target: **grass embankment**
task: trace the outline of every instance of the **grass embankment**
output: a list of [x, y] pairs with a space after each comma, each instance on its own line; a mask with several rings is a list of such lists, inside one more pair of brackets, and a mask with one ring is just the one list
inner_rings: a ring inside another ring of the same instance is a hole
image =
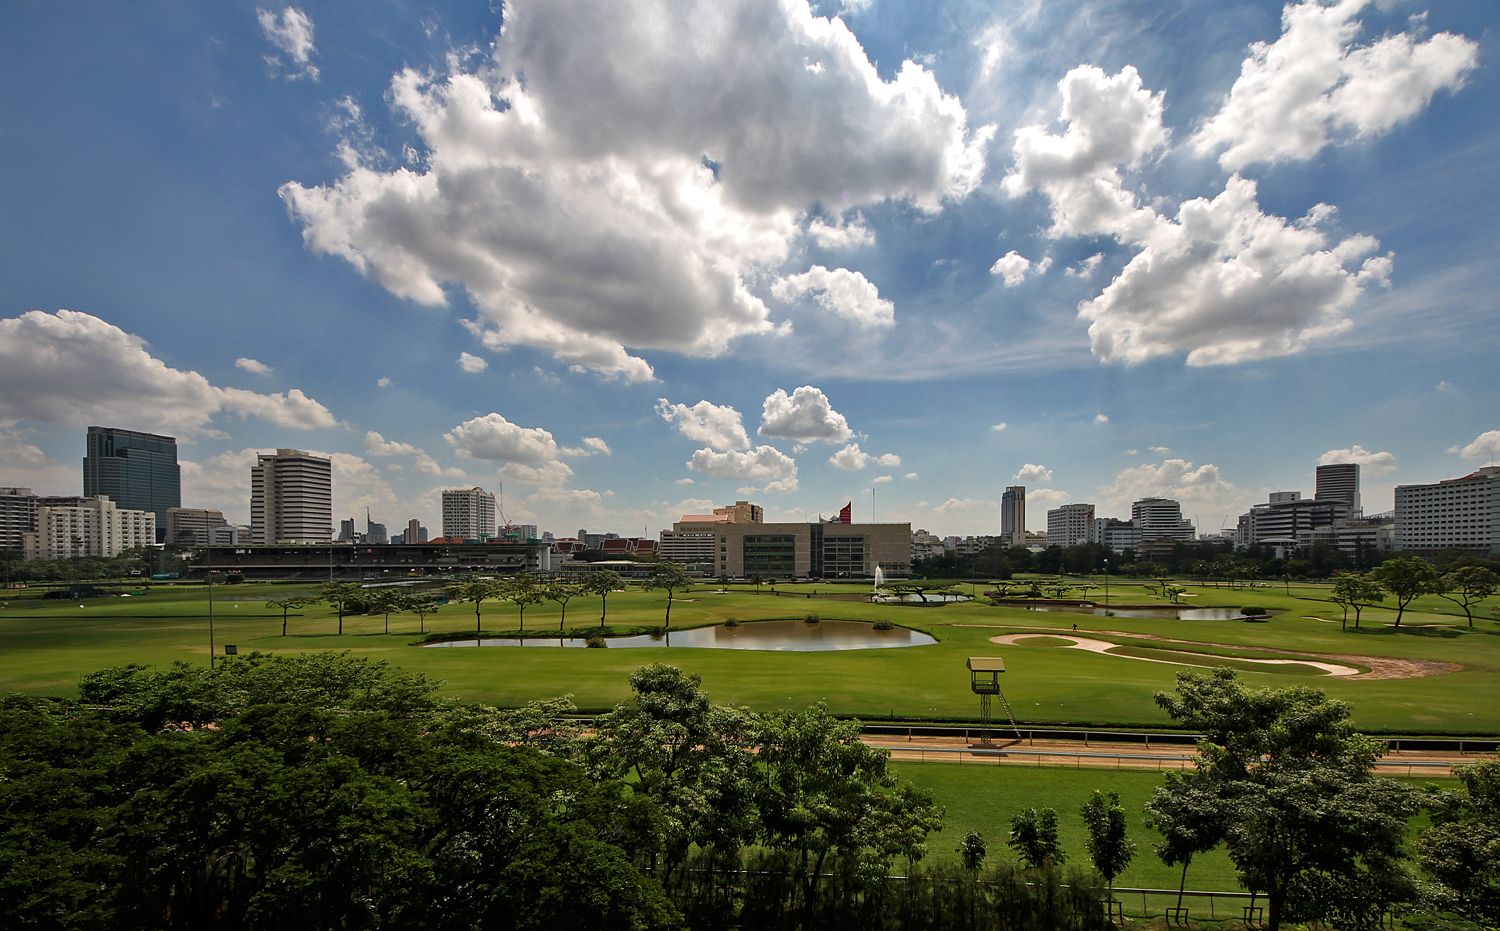
[[[1138, 632], [1192, 643], [1154, 645], [1117, 637], [1113, 641], [1170, 659], [1170, 650], [1241, 659], [1271, 657], [1239, 647], [1270, 647], [1295, 660], [1299, 651], [1410, 658], [1462, 664], [1458, 673], [1419, 679], [1348, 680], [1310, 675], [1297, 677], [1354, 704], [1357, 724], [1367, 730], [1418, 733], [1500, 734], [1500, 625], [1484, 619], [1471, 631], [1441, 598], [1421, 599], [1395, 630], [1392, 610], [1366, 609], [1361, 631], [1310, 618], [1339, 619], [1324, 586], [1244, 590], [1192, 586], [1188, 605], [1232, 608], [1250, 602], [1284, 612], [1265, 623], [1110, 617], [962, 603], [938, 607], [878, 605], [816, 597], [859, 590], [820, 582], [779, 587], [777, 594], [740, 585], [721, 595], [714, 584], [678, 594], [672, 612], [673, 628], [817, 614], [826, 620], [890, 621], [932, 633], [939, 644], [905, 649], [803, 653], [684, 649], [572, 650], [533, 648], [422, 649], [410, 645], [421, 637], [415, 615], [392, 615], [388, 634], [381, 616], [346, 617], [341, 637], [332, 611], [322, 605], [294, 613], [282, 638], [280, 613], [263, 603], [270, 598], [317, 591], [314, 584], [245, 584], [214, 587], [216, 644], [235, 643], [241, 652], [347, 650], [427, 673], [445, 682], [448, 693], [506, 706], [567, 693], [584, 709], [604, 709], [628, 696], [628, 673], [642, 663], [665, 660], [701, 676], [715, 699], [763, 710], [825, 701], [834, 713], [874, 717], [973, 719], [978, 713], [963, 661], [972, 654], [1006, 657], [1005, 693], [1018, 717], [1029, 722], [1117, 726], [1170, 724], [1151, 699], [1154, 691], [1171, 689], [1180, 666], [1065, 649], [1039, 639], [1001, 648], [989, 637], [1031, 629], [1111, 639], [1110, 631]], [[12, 601], [0, 613], [0, 688], [59, 695], [73, 694], [83, 673], [121, 663], [207, 662], [207, 589], [184, 585], [154, 587], [145, 597], [62, 601]], [[662, 624], [666, 594], [631, 591], [610, 595], [606, 623], [618, 630]], [[426, 631], [470, 631], [476, 622], [470, 605], [450, 605], [426, 619]], [[514, 606], [487, 602], [482, 611], [485, 631], [496, 635], [518, 625]], [[599, 598], [578, 597], [568, 606], [567, 627], [595, 625], [601, 615]], [[1285, 685], [1286, 669], [1249, 663], [1241, 674], [1251, 684]], [[557, 604], [528, 608], [525, 628], [555, 630], [561, 618]], [[1137, 584], [1111, 583], [1112, 602], [1158, 601]]]

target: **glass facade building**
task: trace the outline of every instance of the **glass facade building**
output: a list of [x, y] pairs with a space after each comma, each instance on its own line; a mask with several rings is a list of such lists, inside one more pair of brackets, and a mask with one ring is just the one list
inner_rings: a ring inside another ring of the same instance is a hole
[[83, 481], [84, 497], [107, 496], [119, 509], [149, 511], [155, 514], [157, 542], [164, 542], [167, 523], [167, 509], [181, 506], [180, 474], [175, 437], [90, 425], [86, 438], [86, 455], [83, 460]]

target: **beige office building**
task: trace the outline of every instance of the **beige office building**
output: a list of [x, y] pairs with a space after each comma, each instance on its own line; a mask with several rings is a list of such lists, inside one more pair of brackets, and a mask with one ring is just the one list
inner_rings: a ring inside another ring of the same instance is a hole
[[176, 544], [191, 545], [196, 541], [197, 532], [227, 526], [227, 522], [220, 510], [172, 507], [166, 509], [166, 530], [164, 542]]
[[36, 530], [24, 535], [23, 556], [27, 559], [54, 559], [76, 557], [107, 558], [117, 556], [124, 550], [154, 545], [156, 541], [155, 514], [149, 511], [120, 509], [107, 496], [94, 496], [69, 506], [41, 506], [36, 509]]
[[911, 532], [910, 523], [764, 523], [761, 508], [738, 501], [734, 507], [716, 509], [713, 515], [686, 515], [662, 536], [663, 549], [680, 546], [698, 558], [710, 554], [713, 576], [784, 578], [859, 579], [874, 578], [877, 566], [888, 579], [908, 578], [910, 574]]
[[486, 539], [495, 536], [497, 527], [496, 496], [479, 487], [464, 489], [445, 489], [442, 493], [442, 522], [444, 539]]
[[329, 543], [332, 536], [331, 460], [293, 449], [279, 449], [273, 454], [260, 454], [251, 470], [251, 529], [254, 542], [263, 545], [286, 542]]

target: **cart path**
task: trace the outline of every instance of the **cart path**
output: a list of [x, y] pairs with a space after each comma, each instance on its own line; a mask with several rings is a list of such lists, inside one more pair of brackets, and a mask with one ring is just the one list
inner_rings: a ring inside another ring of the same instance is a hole
[[[1120, 644], [1062, 633], [1049, 634], [1021, 633], [990, 637], [990, 642], [1002, 645], [1011, 645], [1023, 640], [1043, 638], [1063, 639], [1073, 642], [1063, 648], [1076, 649], [1132, 660], [1206, 668], [1212, 668], [1212, 656], [1203, 654], [1179, 654], [1198, 656], [1209, 662], [1190, 662], [1185, 660], [1157, 659], [1112, 653]], [[1354, 666], [1299, 659], [1253, 659], [1236, 657], [1239, 661], [1263, 664], [1293, 664], [1311, 666], [1322, 670], [1331, 676], [1350, 677], [1360, 674], [1360, 670]]]
[[[1092, 634], [1168, 643], [1217, 647], [1228, 649], [1305, 656], [1368, 667], [1370, 671], [1341, 677], [1348, 681], [1404, 679], [1429, 677], [1461, 671], [1464, 667], [1459, 664], [1428, 660], [1335, 653], [1323, 653], [1246, 645], [1173, 639], [1151, 634], [1104, 630], [1090, 630]], [[1034, 632], [1032, 636], [1047, 636], [1070, 637], [1071, 631], [1024, 625], [982, 624], [966, 624], [951, 623], [944, 626], [1021, 630]]]

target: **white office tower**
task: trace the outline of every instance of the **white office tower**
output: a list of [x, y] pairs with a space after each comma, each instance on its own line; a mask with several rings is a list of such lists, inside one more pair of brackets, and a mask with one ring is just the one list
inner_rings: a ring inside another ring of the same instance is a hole
[[1009, 486], [1003, 492], [1001, 504], [1001, 538], [1006, 546], [1026, 546], [1025, 507], [1025, 486]]
[[1329, 500], [1342, 501], [1355, 511], [1360, 510], [1360, 467], [1358, 463], [1338, 463], [1340, 464], [1321, 465], [1316, 468], [1315, 500], [1322, 501]]
[[26, 559], [55, 559], [81, 556], [103, 558], [115, 557], [123, 550], [154, 545], [156, 541], [155, 514], [150, 511], [118, 508], [106, 495], [83, 498], [74, 506], [39, 506], [36, 515], [37, 531], [26, 533], [23, 551]]
[[279, 449], [273, 454], [260, 454], [251, 470], [251, 529], [254, 542], [264, 545], [286, 542], [329, 543], [332, 535], [331, 460], [293, 449]]
[[496, 496], [479, 487], [464, 489], [451, 489], [442, 491], [443, 536], [447, 538], [478, 539], [494, 537], [496, 529]]
[[1066, 547], [1095, 542], [1095, 506], [1091, 504], [1069, 504], [1047, 511], [1047, 545], [1060, 545]]
[[18, 487], [0, 487], [0, 550], [9, 550], [18, 551], [23, 549], [25, 534], [35, 529], [37, 499], [30, 488]]
[[1176, 540], [1191, 541], [1196, 537], [1192, 522], [1182, 518], [1180, 504], [1176, 500], [1163, 498], [1145, 498], [1132, 503], [1132, 521], [1140, 530], [1140, 540]]
[[1395, 550], [1434, 557], [1446, 549], [1461, 549], [1479, 557], [1492, 558], [1500, 555], [1500, 467], [1484, 467], [1466, 476], [1427, 485], [1398, 485], [1395, 490]]

